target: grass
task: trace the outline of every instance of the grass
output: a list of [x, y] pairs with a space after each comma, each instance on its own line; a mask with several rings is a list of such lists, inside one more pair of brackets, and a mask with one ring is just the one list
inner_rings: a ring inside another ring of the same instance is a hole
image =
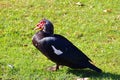
[[[120, 0], [79, 0], [85, 5], [83, 6], [79, 5], [81, 4], [75, 4], [80, 1], [78, 0], [25, 0], [0, 0], [0, 80], [76, 80], [80, 78], [87, 78], [90, 80], [119, 80], [120, 78], [120, 7], [119, 9], [120, 4]], [[31, 41], [32, 37], [32, 36], [37, 32], [32, 30], [35, 26], [42, 18], [46, 18], [52, 21], [55, 27], [55, 33], [60, 34], [66, 37], [67, 38], [86, 54], [90, 58], [91, 58], [96, 65], [97, 66], [103, 70], [103, 73], [99, 74], [96, 73], [88, 69], [82, 70], [73, 70], [67, 67], [65, 67], [61, 69], [56, 72], [51, 72], [46, 70], [47, 67], [54, 65], [54, 64], [45, 57], [33, 46]]]

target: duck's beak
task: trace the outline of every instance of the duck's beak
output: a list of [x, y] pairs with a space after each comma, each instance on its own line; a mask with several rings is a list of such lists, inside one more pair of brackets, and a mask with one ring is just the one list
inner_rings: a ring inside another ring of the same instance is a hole
[[37, 27], [35, 28], [33, 29], [35, 30], [41, 30], [41, 28]]

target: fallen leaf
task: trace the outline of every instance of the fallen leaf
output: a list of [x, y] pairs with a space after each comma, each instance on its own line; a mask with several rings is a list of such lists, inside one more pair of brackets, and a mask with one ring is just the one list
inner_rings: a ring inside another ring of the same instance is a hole
[[22, 46], [26, 47], [29, 45], [25, 44]]
[[12, 70], [14, 67], [14, 66], [10, 64], [8, 64], [8, 68], [9, 66]]
[[88, 80], [90, 78], [79, 78], [76, 80]]
[[116, 20], [120, 20], [120, 15], [119, 15], [114, 19]]
[[80, 6], [84, 6], [84, 4], [80, 2], [77, 2], [76, 5]]
[[108, 12], [112, 12], [112, 9], [106, 9], [102, 11], [106, 13]]

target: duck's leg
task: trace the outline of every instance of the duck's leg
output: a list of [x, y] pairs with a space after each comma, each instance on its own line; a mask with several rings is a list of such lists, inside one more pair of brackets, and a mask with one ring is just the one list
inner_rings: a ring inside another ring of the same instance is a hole
[[59, 66], [61, 65], [57, 64], [56, 65], [56, 70], [55, 71], [59, 70]]
[[48, 68], [47, 70], [51, 71], [55, 71], [59, 70], [59, 66], [61, 65], [57, 64], [56, 65]]

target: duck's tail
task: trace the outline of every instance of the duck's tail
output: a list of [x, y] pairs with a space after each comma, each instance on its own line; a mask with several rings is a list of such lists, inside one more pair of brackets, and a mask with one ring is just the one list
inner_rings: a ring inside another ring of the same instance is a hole
[[103, 72], [102, 71], [102, 70], [98, 68], [94, 65], [90, 63], [89, 65], [88, 63], [88, 67], [93, 70], [99, 73]]

